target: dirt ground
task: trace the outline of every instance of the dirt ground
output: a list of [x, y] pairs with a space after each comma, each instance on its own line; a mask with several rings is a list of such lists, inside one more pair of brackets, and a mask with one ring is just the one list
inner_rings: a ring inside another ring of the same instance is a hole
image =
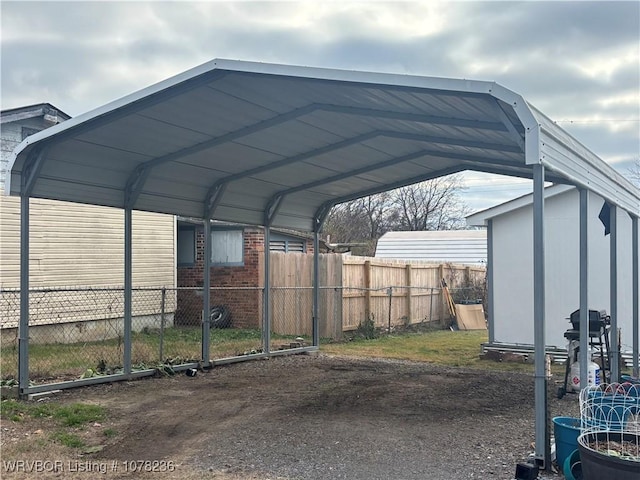
[[[84, 456], [49, 450], [34, 451], [26, 441], [46, 431], [47, 425], [2, 421], [2, 478], [35, 478], [24, 470], [12, 473], [5, 463], [9, 460], [50, 460], [36, 478], [147, 478], [236, 480], [241, 479], [432, 479], [513, 479], [516, 463], [528, 457], [534, 437], [533, 377], [528, 375], [437, 367], [429, 364], [401, 361], [331, 357], [324, 355], [298, 355], [217, 367], [192, 377], [184, 375], [116, 383], [63, 391], [43, 401], [96, 403], [107, 407], [110, 419], [87, 427], [83, 433], [89, 443], [105, 445], [100, 452]], [[578, 401], [572, 394], [558, 401], [550, 388], [549, 402], [551, 415], [578, 415]], [[108, 438], [100, 434], [105, 428], [116, 433]]]

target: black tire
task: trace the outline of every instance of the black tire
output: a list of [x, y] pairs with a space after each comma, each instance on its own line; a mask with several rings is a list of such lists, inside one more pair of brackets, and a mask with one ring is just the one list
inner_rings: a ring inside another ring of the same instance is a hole
[[218, 305], [211, 308], [210, 323], [210, 328], [229, 328], [231, 325], [231, 313], [227, 306], [222, 305]]

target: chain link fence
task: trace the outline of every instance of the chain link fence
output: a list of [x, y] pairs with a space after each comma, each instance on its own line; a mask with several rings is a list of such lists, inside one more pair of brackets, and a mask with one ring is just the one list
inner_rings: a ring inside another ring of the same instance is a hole
[[[124, 374], [128, 353], [132, 372], [153, 370], [171, 374], [175, 367], [198, 363], [205, 359], [212, 361], [265, 353], [264, 316], [264, 289], [260, 287], [213, 287], [210, 292], [211, 315], [208, 330], [203, 318], [203, 293], [201, 288], [137, 288], [132, 290], [132, 319], [129, 348], [124, 320], [124, 290], [120, 288], [37, 289], [29, 291], [28, 377], [32, 384], [40, 385]], [[318, 318], [318, 333], [321, 341], [340, 339], [344, 333], [358, 328], [369, 320], [373, 328], [384, 329], [426, 322], [444, 324], [441, 288], [393, 286], [373, 289], [336, 286], [319, 287]], [[269, 332], [269, 352], [313, 346], [313, 287], [271, 287], [269, 294], [271, 322]], [[3, 380], [18, 377], [20, 290], [2, 289], [0, 293], [0, 374]], [[477, 290], [461, 288], [451, 290], [461, 300], [477, 301]]]
[[[124, 368], [125, 347], [124, 296], [123, 289], [113, 288], [85, 288], [81, 289], [36, 289], [30, 291], [28, 364], [29, 378], [32, 382], [64, 381], [95, 376], [122, 373]], [[186, 342], [172, 333], [177, 299], [176, 291], [167, 289], [132, 289], [131, 361], [132, 369], [137, 370], [152, 368], [174, 357], [182, 363], [199, 359], [201, 354], [197, 346], [200, 341], [200, 334]], [[3, 378], [17, 375], [18, 355], [18, 333], [20, 294], [19, 290], [0, 290], [1, 362]]]

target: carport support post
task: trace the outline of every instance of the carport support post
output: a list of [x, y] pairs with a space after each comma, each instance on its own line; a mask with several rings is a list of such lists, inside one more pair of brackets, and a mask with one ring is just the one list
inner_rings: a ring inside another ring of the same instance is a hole
[[263, 306], [263, 352], [269, 354], [270, 350], [271, 309], [270, 292], [271, 288], [270, 279], [270, 235], [271, 231], [267, 221], [265, 221], [264, 234], [264, 283]]
[[579, 361], [580, 371], [580, 385], [584, 388], [588, 383], [588, 331], [589, 327], [588, 308], [588, 210], [589, 192], [585, 189], [579, 189], [580, 198], [579, 205], [580, 210], [579, 219], [579, 242], [580, 246], [579, 251], [579, 283], [580, 335], [579, 339], [580, 349]]
[[28, 357], [29, 349], [29, 256], [29, 224], [30, 220], [29, 211], [29, 194], [21, 194], [20, 227], [20, 319], [18, 331], [19, 338], [18, 361], [19, 391], [21, 396], [26, 395], [29, 385], [29, 361]]
[[544, 223], [544, 180], [545, 176], [544, 167], [540, 162], [532, 166], [533, 172], [533, 241], [534, 253], [533, 257], [534, 277], [533, 293], [534, 297], [534, 336], [535, 358], [535, 458], [537, 463], [547, 470], [551, 469], [550, 452], [550, 441], [548, 420], [547, 391], [547, 382], [545, 363], [545, 250]]
[[495, 343], [495, 329], [494, 320], [495, 316], [494, 301], [494, 268], [493, 263], [494, 259], [493, 244], [493, 219], [489, 219], [487, 223], [487, 266], [486, 264], [487, 272], [487, 298], [488, 320], [488, 337], [489, 343]]
[[610, 297], [611, 337], [610, 341], [611, 351], [609, 356], [611, 361], [611, 382], [619, 382], [619, 357], [618, 326], [617, 318], [618, 314], [617, 276], [617, 239], [618, 235], [617, 228], [617, 207], [611, 204], [610, 209]]
[[204, 266], [203, 277], [203, 312], [202, 335], [202, 348], [201, 357], [204, 367], [210, 366], [210, 325], [211, 307], [210, 303], [211, 289], [211, 258], [212, 254], [211, 235], [211, 220], [207, 217], [204, 221], [203, 229], [204, 233], [204, 257], [203, 262]]
[[125, 208], [124, 229], [124, 333], [124, 348], [123, 361], [125, 374], [131, 374], [132, 370], [131, 360], [132, 354], [132, 259], [132, 210], [129, 206]]
[[632, 313], [632, 323], [633, 341], [632, 345], [633, 357], [633, 375], [636, 379], [640, 377], [639, 358], [639, 344], [640, 340], [639, 323], [640, 312], [639, 299], [639, 248], [638, 235], [639, 237], [638, 226], [638, 217], [632, 215]]
[[313, 346], [319, 347], [319, 268], [319, 233], [316, 228], [314, 232], [314, 238], [313, 242], [314, 247], [313, 268], [313, 291], [312, 320], [312, 338]]

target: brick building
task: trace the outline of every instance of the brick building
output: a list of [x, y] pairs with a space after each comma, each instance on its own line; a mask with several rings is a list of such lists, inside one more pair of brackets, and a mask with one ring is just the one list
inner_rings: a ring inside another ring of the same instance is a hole
[[[262, 287], [264, 283], [264, 229], [260, 227], [212, 223], [211, 296], [211, 307], [223, 305], [230, 310], [234, 327], [243, 328], [255, 328], [261, 326], [262, 312]], [[177, 251], [177, 284], [179, 288], [175, 321], [177, 325], [200, 325], [203, 307], [202, 293], [204, 266], [204, 229], [201, 222], [178, 219]], [[313, 240], [304, 235], [272, 229], [270, 241], [270, 250], [284, 252], [313, 253]]]

